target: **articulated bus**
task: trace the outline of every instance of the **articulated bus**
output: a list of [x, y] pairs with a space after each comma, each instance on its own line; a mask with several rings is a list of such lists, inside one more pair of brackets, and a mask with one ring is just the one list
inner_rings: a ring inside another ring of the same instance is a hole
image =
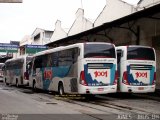
[[122, 92], [135, 93], [144, 93], [153, 92], [155, 91], [156, 75], [156, 57], [154, 48], [149, 47], [145, 46], [131, 45], [127, 46], [122, 46], [116, 47], [117, 55], [117, 63], [119, 75], [118, 86], [118, 91]]
[[88, 42], [86, 43], [79, 43], [67, 46], [63, 46], [40, 52], [34, 55], [33, 60], [31, 63], [32, 64], [30, 76], [29, 84], [33, 89], [33, 90], [37, 89], [41, 89], [51, 91], [57, 91], [61, 96], [65, 93], [76, 94], [100, 94], [113, 93], [117, 91], [117, 77], [116, 79], [117, 73], [117, 62], [116, 58], [115, 47], [113, 44], [100, 42]]
[[7, 85], [16, 85], [17, 87], [21, 85], [25, 85], [23, 86], [29, 85], [29, 75], [27, 71], [27, 66], [26, 66], [28, 62], [32, 60], [32, 57], [30, 56], [26, 56], [26, 55], [18, 58], [14, 58], [10, 59], [5, 62], [4, 75], [4, 83]]

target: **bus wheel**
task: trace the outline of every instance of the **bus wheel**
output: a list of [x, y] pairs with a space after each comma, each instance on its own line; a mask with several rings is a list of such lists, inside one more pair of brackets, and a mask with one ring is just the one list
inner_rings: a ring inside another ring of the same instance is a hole
[[64, 95], [64, 88], [62, 83], [60, 83], [58, 88], [58, 92], [60, 96]]
[[32, 86], [32, 91], [35, 92], [36, 92], [36, 88], [37, 90], [36, 86], [36, 82], [34, 80]]

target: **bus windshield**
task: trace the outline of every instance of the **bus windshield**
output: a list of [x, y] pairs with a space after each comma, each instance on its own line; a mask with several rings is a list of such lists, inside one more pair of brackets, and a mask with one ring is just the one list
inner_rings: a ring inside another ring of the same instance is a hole
[[137, 47], [128, 47], [127, 50], [127, 58], [128, 60], [132, 59], [141, 60], [151, 60], [155, 61], [155, 57], [154, 52], [152, 48]]
[[84, 47], [84, 58], [91, 58], [89, 57], [96, 58], [94, 57], [99, 58], [115, 58], [115, 49], [113, 45], [103, 44], [85, 44]]

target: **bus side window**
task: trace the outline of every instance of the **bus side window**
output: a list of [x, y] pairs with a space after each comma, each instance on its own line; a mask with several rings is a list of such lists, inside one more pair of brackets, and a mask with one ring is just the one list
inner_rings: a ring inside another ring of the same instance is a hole
[[46, 55], [41, 56], [40, 63], [41, 61], [41, 66], [38, 68], [45, 67], [49, 67], [50, 62], [49, 64], [50, 60], [51, 59], [48, 59], [49, 54], [48, 56], [48, 54]]
[[51, 66], [54, 67], [60, 66], [58, 65], [58, 61], [59, 57], [58, 52], [54, 52], [56, 53], [52, 53], [51, 56], [52, 62]]
[[36, 70], [36, 58], [35, 58], [33, 66], [33, 72], [37, 71]]
[[77, 48], [77, 54], [79, 57], [80, 53], [80, 48]]
[[31, 74], [32, 62], [33, 61], [31, 61], [27, 63], [26, 68], [26, 72], [30, 75]]
[[30, 71], [32, 67], [32, 61], [31, 61], [27, 63], [27, 70], [29, 70]]
[[37, 68], [41, 68], [42, 66], [42, 57], [36, 57], [34, 61], [34, 68], [33, 69], [35, 73], [36, 69]]
[[79, 55], [79, 48], [73, 48], [72, 51], [72, 61], [74, 62], [72, 62], [74, 65], [75, 61], [76, 63]]

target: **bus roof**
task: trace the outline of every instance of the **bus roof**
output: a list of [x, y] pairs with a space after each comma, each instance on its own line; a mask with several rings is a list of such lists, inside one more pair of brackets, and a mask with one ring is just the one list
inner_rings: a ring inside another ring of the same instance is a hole
[[116, 46], [116, 49], [120, 48], [119, 49], [121, 48], [132, 47], [142, 47], [147, 48], [151, 48], [155, 49], [153, 47], [141, 45], [128, 45], [124, 46]]
[[32, 57], [34, 56], [24, 55], [16, 58], [14, 58], [8, 59], [5, 63], [16, 60], [22, 59], [28, 57]]
[[63, 50], [75, 47], [78, 46], [76, 47], [81, 46], [84, 44], [102, 44], [115, 45], [111, 43], [101, 42], [86, 42], [84, 43], [78, 43], [66, 46], [62, 46], [54, 48], [47, 50], [42, 51], [35, 54], [34, 57], [42, 55], [47, 54], [61, 50]]

